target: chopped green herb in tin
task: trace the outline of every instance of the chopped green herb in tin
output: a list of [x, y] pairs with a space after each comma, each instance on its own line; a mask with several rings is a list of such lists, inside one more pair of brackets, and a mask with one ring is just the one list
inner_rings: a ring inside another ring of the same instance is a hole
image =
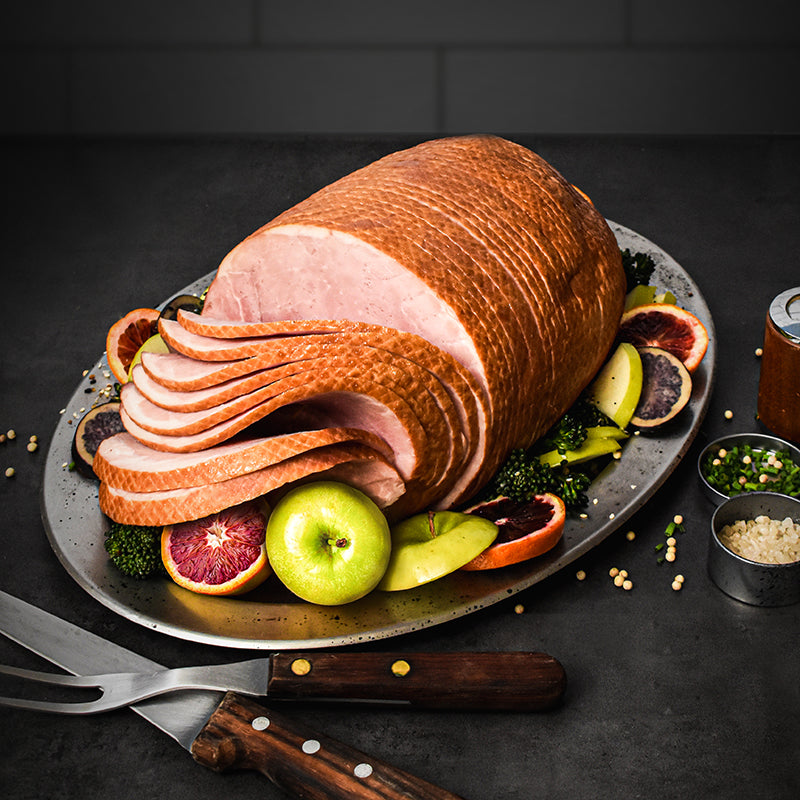
[[774, 452], [753, 448], [748, 445], [743, 445], [708, 453], [701, 464], [702, 474], [711, 487], [727, 496], [733, 496], [750, 491], [769, 491], [794, 496], [800, 496], [800, 465], [795, 464], [788, 450]]

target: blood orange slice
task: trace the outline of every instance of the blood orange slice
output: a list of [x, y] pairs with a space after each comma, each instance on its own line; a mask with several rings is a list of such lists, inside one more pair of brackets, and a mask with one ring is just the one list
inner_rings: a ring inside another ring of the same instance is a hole
[[265, 502], [256, 499], [194, 521], [167, 526], [162, 531], [161, 551], [163, 563], [169, 575], [178, 585], [197, 593], [213, 595], [231, 595], [249, 591], [262, 583], [271, 573], [265, 547], [265, 535], [269, 510]]
[[696, 370], [705, 355], [709, 342], [708, 332], [702, 322], [692, 313], [676, 305], [665, 303], [652, 303], [635, 307], [624, 313], [620, 323], [619, 336], [621, 341], [630, 343], [637, 347], [658, 347], [671, 353], [681, 360], [689, 372]]
[[126, 383], [129, 379], [129, 369], [138, 351], [147, 340], [156, 333], [159, 314], [158, 310], [147, 308], [140, 308], [129, 312], [109, 329], [106, 340], [106, 350], [109, 367], [117, 380], [122, 384]]
[[565, 504], [558, 496], [548, 493], [534, 496], [529, 503], [519, 503], [503, 497], [472, 507], [468, 512], [484, 517], [496, 523], [500, 529], [497, 537], [491, 545], [463, 567], [464, 570], [478, 570], [493, 569], [521, 562], [545, 553], [554, 547], [562, 537], [566, 516]]

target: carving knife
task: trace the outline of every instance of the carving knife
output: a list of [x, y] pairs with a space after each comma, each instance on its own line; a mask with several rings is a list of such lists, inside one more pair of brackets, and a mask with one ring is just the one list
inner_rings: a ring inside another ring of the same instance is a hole
[[[311, 800], [345, 800], [349, 798], [372, 798], [386, 800], [458, 800], [457, 796], [336, 741], [308, 729], [273, 708], [267, 708], [240, 694], [200, 691], [178, 692], [141, 701], [130, 707], [186, 748], [199, 763], [217, 771], [246, 768], [259, 770], [283, 790]], [[152, 672], [165, 669], [163, 666], [104, 639], [6, 593], [0, 591], [0, 632], [74, 675], [88, 675], [99, 672]], [[413, 666], [406, 676], [391, 675], [393, 679], [402, 681], [415, 671]], [[416, 656], [409, 654], [404, 659], [412, 663]], [[315, 660], [320, 654], [309, 654]]]

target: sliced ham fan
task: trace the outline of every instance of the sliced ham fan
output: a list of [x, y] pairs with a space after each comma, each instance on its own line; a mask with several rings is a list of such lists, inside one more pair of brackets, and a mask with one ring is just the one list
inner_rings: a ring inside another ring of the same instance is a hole
[[489, 479], [512, 447], [530, 445], [571, 405], [599, 368], [613, 343], [624, 301], [625, 281], [618, 245], [607, 223], [589, 201], [539, 156], [512, 142], [493, 136], [466, 136], [432, 141], [389, 155], [329, 185], [259, 229], [232, 250], [220, 264], [200, 315], [180, 311], [176, 320], [162, 320], [159, 327], [171, 353], [146, 353], [122, 393], [122, 416], [127, 430], [98, 452], [101, 508], [118, 521], [161, 525], [188, 514], [193, 518], [301, 480], [333, 475], [370, 491], [392, 517], [465, 503]]

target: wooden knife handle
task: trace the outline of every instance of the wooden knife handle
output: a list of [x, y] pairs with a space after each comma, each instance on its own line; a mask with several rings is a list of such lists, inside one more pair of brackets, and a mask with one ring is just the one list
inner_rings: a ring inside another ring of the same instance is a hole
[[306, 800], [463, 800], [459, 796], [382, 762], [348, 746], [304, 727], [276, 712], [239, 695], [229, 692], [193, 743], [191, 751], [196, 761], [218, 772], [236, 769], [253, 769], [261, 772], [284, 791]]
[[496, 710], [537, 711], [552, 707], [561, 701], [566, 685], [565, 670], [556, 659], [543, 653], [514, 651], [508, 652], [386, 653], [318, 652], [275, 654], [271, 657], [271, 673], [268, 693], [271, 698], [311, 699], [320, 698], [403, 702], [418, 708], [455, 708], [469, 710]]

